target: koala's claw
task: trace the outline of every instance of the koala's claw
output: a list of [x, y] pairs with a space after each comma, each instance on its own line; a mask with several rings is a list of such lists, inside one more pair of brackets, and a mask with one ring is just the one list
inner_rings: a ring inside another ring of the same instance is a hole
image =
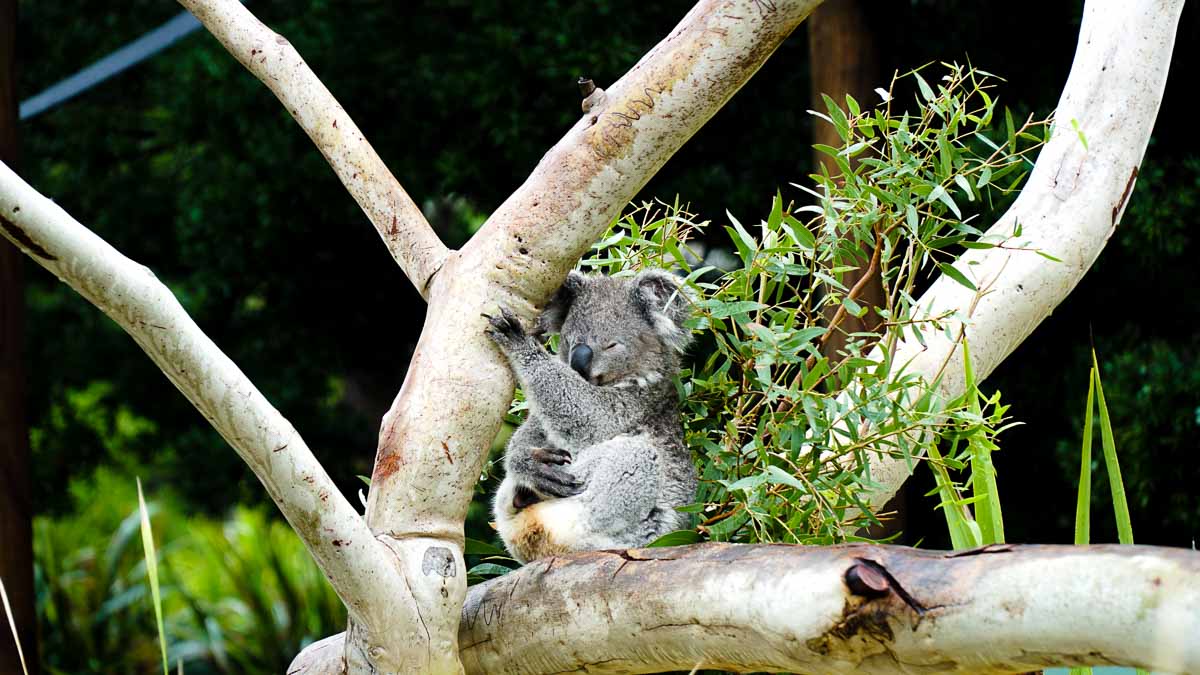
[[526, 334], [522, 325], [516, 315], [507, 308], [501, 305], [500, 310], [501, 316], [497, 317], [486, 314], [481, 315], [489, 321], [489, 326], [485, 329], [485, 333], [496, 342], [502, 344], [512, 344], [524, 338]]
[[557, 448], [531, 448], [531, 458], [537, 462], [560, 465], [569, 464], [572, 460], [571, 454], [565, 450]]
[[571, 474], [560, 467], [544, 463], [538, 463], [534, 465], [533, 478], [534, 487], [538, 492], [555, 497], [564, 498], [580, 494], [584, 491], [584, 485]]

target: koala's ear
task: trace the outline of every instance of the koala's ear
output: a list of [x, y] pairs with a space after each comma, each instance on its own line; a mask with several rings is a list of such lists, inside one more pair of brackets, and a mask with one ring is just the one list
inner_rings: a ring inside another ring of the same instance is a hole
[[562, 285], [551, 298], [537, 319], [533, 333], [538, 336], [548, 333], [555, 333], [560, 332], [569, 310], [579, 291], [587, 282], [587, 277], [578, 271], [571, 271]]
[[677, 276], [658, 268], [641, 271], [633, 280], [633, 298], [636, 306], [640, 309], [662, 339], [677, 350], [683, 351], [691, 341], [691, 331], [683, 324], [691, 314], [693, 298], [691, 293]]

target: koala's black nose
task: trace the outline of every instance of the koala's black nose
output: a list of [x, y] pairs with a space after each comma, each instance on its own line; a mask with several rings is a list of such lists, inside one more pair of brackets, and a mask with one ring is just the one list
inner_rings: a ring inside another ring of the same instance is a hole
[[586, 345], [578, 345], [571, 350], [569, 360], [570, 367], [585, 378], [589, 377], [589, 371], [593, 356], [593, 350]]

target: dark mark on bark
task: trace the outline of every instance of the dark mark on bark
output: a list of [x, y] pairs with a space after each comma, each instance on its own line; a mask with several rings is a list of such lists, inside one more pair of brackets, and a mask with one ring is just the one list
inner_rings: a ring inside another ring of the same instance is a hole
[[844, 578], [846, 585], [854, 595], [869, 598], [876, 598], [886, 596], [890, 590], [890, 586], [886, 577], [873, 567], [861, 563], [851, 566], [846, 572]]
[[435, 574], [443, 578], [455, 577], [457, 572], [452, 553], [448, 548], [437, 546], [430, 546], [425, 551], [422, 562], [422, 573], [427, 576]]
[[288, 447], [288, 443], [283, 445], [273, 450], [273, 453], [277, 453], [282, 451], [286, 449]]
[[[52, 255], [44, 248], [35, 241], [23, 230], [15, 224], [0, 216], [0, 225], [8, 234], [13, 239], [22, 247], [27, 249], [30, 253], [45, 260], [52, 261], [58, 260], [57, 256]], [[19, 211], [19, 207], [14, 207], [13, 212], [15, 213]]]
[[335, 539], [331, 542], [334, 547], [340, 547], [348, 545], [348, 542], [340, 539]]
[[1112, 225], [1116, 225], [1118, 218], [1126, 203], [1131, 193], [1138, 174], [1138, 168], [1135, 166], [1132, 171], [1119, 201], [1112, 211]]
[[451, 454], [449, 450], [448, 445], [445, 441], [442, 441], [441, 444], [444, 454], [451, 465], [455, 464], [454, 463]]
[[864, 558], [855, 558], [856, 562], [871, 569], [874, 572], [882, 576], [890, 586], [893, 591], [911, 608], [917, 613], [919, 617], [923, 617], [928, 608], [925, 607], [906, 591], [900, 583], [891, 574], [885, 567], [876, 561]]

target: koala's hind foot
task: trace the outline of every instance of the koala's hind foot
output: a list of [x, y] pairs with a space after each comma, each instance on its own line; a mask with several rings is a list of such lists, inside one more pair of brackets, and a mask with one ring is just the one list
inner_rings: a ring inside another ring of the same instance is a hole
[[[571, 462], [571, 454], [564, 449], [536, 447], [530, 450], [531, 466], [530, 480], [535, 491], [541, 494], [559, 498], [571, 497], [584, 491], [584, 484], [579, 482], [574, 475], [562, 467]], [[514, 508], [519, 508], [514, 502]]]

